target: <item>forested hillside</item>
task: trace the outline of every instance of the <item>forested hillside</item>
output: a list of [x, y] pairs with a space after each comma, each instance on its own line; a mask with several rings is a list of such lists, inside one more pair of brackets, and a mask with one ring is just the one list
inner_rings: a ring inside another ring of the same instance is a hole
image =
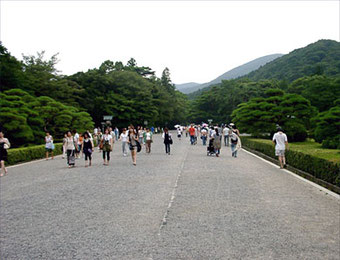
[[128, 124], [144, 125], [145, 120], [150, 125], [158, 126], [171, 125], [186, 121], [187, 105], [187, 97], [175, 89], [174, 85], [171, 81], [169, 69], [165, 68], [161, 78], [157, 78], [151, 68], [137, 65], [135, 59], [130, 59], [127, 63], [108, 61], [103, 62], [99, 68], [90, 69], [86, 72], [80, 72], [70, 76], [59, 75], [55, 67], [58, 61], [56, 54], [49, 59], [45, 59], [43, 51], [35, 56], [24, 56], [21, 62], [10, 54], [1, 43], [0, 48], [0, 88], [1, 92], [0, 109], [0, 127], [4, 130], [15, 146], [27, 145], [31, 143], [42, 143], [44, 131], [50, 131], [55, 137], [60, 138], [66, 130], [75, 128], [81, 132], [96, 126], [100, 126], [104, 115], [113, 115], [112, 125], [125, 128]]
[[[227, 123], [232, 121], [238, 125], [241, 131], [258, 136], [265, 133], [272, 134], [275, 130], [277, 125], [283, 126], [290, 134], [291, 140], [302, 141], [308, 136], [315, 137], [317, 141], [322, 142], [327, 147], [337, 148], [340, 141], [340, 117], [339, 113], [340, 87], [340, 71], [339, 43], [335, 41], [322, 40], [277, 59], [245, 77], [234, 80], [226, 80], [202, 92], [196, 92], [189, 95], [192, 100], [189, 118], [196, 122], [206, 121], [209, 117], [216, 123]], [[276, 79], [274, 75], [280, 75]], [[324, 58], [317, 59], [316, 56]]]
[[221, 75], [215, 79], [209, 82], [201, 84], [197, 84], [197, 83], [192, 84], [188, 83], [190, 85], [186, 86], [185, 85], [187, 84], [181, 84], [178, 89], [183, 93], [187, 94], [196, 92], [197, 91], [201, 92], [214, 85], [218, 84], [222, 82], [222, 80], [226, 80], [235, 79], [243, 76], [246, 75], [251, 72], [256, 70], [262, 66], [282, 56], [282, 54], [271, 54], [273, 55], [269, 55], [261, 57], [246, 63], [230, 70]]
[[265, 65], [259, 69], [248, 74], [246, 77], [256, 81], [266, 79], [271, 79], [286, 80], [290, 82], [304, 76], [320, 75], [333, 76], [340, 76], [340, 43], [332, 40], [320, 40], [303, 48], [297, 49], [288, 54], [281, 57]]

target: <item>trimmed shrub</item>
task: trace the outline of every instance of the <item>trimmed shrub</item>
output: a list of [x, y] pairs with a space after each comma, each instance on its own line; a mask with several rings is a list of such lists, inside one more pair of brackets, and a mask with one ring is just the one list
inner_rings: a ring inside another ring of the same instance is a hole
[[[38, 145], [36, 146], [32, 146], [23, 148], [19, 148], [9, 149], [8, 152], [8, 162], [5, 164], [12, 165], [22, 162], [26, 162], [38, 159], [45, 158], [45, 152], [46, 154], [45, 145]], [[55, 145], [55, 149], [53, 151], [55, 156], [56, 155], [62, 154], [62, 144], [60, 143], [56, 143]]]
[[[286, 159], [288, 164], [293, 167], [308, 173], [317, 178], [339, 187], [340, 187], [340, 165], [336, 163], [331, 162], [327, 160], [319, 158], [306, 154], [299, 152], [288, 150], [286, 153]], [[253, 140], [248, 137], [242, 137], [242, 145], [254, 150], [258, 151], [272, 158], [276, 159], [275, 152], [273, 145], [263, 143]]]

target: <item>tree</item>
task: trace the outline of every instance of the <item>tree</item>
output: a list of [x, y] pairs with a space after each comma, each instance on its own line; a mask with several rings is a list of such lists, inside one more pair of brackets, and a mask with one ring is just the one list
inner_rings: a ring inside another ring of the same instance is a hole
[[328, 110], [323, 112], [319, 113], [317, 117], [315, 118], [316, 126], [314, 134], [315, 139], [317, 142], [322, 143], [323, 147], [327, 148], [340, 149], [340, 119], [339, 121], [340, 115], [340, 106], [335, 106]]
[[240, 104], [237, 109], [233, 111], [232, 116], [233, 120], [241, 131], [251, 134], [258, 137], [267, 135], [268, 134], [272, 135], [276, 130], [278, 125], [284, 129], [291, 141], [302, 141], [306, 139], [307, 135], [307, 130], [305, 126], [309, 127], [311, 117], [314, 116], [316, 112], [310, 104], [308, 100], [297, 94], [285, 94], [281, 89], [270, 89], [265, 92], [266, 97], [254, 98], [249, 101], [250, 102]]

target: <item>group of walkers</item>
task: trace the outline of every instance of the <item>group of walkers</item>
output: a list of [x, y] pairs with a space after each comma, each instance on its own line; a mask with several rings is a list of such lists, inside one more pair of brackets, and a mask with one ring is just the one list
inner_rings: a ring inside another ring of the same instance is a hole
[[223, 138], [225, 146], [231, 146], [232, 157], [237, 157], [237, 153], [241, 148], [241, 142], [240, 135], [239, 131], [233, 123], [228, 124], [230, 125], [212, 126], [208, 126], [207, 124], [197, 125], [192, 124], [186, 128], [186, 136], [190, 135], [190, 141], [191, 145], [196, 145], [199, 137], [202, 141], [203, 146], [206, 146], [208, 141], [207, 155], [216, 155], [216, 157], [219, 157], [222, 144], [222, 138]]
[[[137, 166], [137, 153], [141, 151], [144, 146], [146, 154], [150, 154], [153, 141], [153, 134], [157, 132], [161, 132], [166, 154], [170, 156], [170, 149], [173, 142], [172, 136], [168, 128], [161, 129], [159, 128], [147, 128], [137, 127], [136, 130], [132, 124], [127, 129], [123, 128], [120, 134], [118, 128], [106, 128], [103, 134], [99, 128], [94, 129], [93, 134], [86, 130], [83, 134], [79, 134], [76, 130], [65, 133], [63, 140], [63, 158], [67, 158], [67, 164], [69, 168], [74, 167], [76, 159], [84, 157], [85, 161], [85, 167], [92, 166], [92, 156], [95, 149], [94, 140], [96, 140], [99, 152], [102, 153], [103, 165], [108, 166], [110, 162], [110, 156], [115, 142], [121, 141], [121, 145], [122, 153], [124, 157], [128, 154], [127, 147], [130, 151], [133, 165]], [[202, 141], [202, 145], [207, 146], [207, 155], [214, 155], [219, 158], [222, 145], [231, 147], [231, 155], [236, 159], [241, 146], [240, 132], [232, 122], [228, 125], [214, 126], [209, 126], [205, 124], [199, 125], [192, 124], [187, 127], [177, 126], [177, 136], [180, 141], [184, 131], [186, 137], [190, 136], [190, 145], [196, 145], [199, 137]], [[275, 146], [275, 153], [279, 160], [280, 168], [286, 168], [285, 151], [288, 147], [288, 140], [282, 129], [278, 127], [278, 132], [274, 134], [272, 139]], [[0, 161], [1, 165], [0, 176], [7, 175], [7, 170], [5, 166], [5, 161], [8, 161], [8, 154], [7, 150], [11, 147], [9, 140], [5, 137], [3, 131], [0, 130]], [[53, 160], [55, 147], [53, 137], [46, 131], [45, 141], [46, 161], [51, 156]]]

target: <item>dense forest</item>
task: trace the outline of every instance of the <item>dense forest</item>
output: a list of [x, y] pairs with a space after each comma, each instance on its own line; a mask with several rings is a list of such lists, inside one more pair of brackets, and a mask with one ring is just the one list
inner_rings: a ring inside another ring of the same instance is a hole
[[19, 61], [1, 44], [0, 49], [0, 115], [0, 125], [15, 146], [43, 143], [44, 131], [48, 131], [57, 138], [61, 138], [65, 130], [76, 129], [81, 132], [96, 126], [100, 126], [104, 115], [113, 115], [112, 125], [125, 128], [128, 124], [144, 125], [147, 120], [149, 126], [158, 126], [173, 125], [177, 123], [185, 123], [188, 106], [187, 97], [175, 89], [174, 85], [171, 81], [169, 69], [165, 68], [162, 74], [161, 78], [157, 78], [151, 68], [137, 65], [136, 61], [132, 58], [125, 65], [121, 62], [104, 61], [99, 68], [90, 69], [86, 72], [80, 72], [70, 76], [59, 75], [56, 66], [58, 60], [56, 54], [49, 59], [44, 58], [44, 52], [39, 53], [35, 56], [23, 56], [23, 60]]
[[270, 136], [276, 129], [278, 125], [283, 126], [292, 141], [303, 141], [309, 136], [327, 147], [340, 148], [340, 43], [334, 41], [323, 40], [294, 51], [271, 62], [244, 77], [231, 80], [224, 80], [206, 90], [194, 93], [187, 96], [177, 90], [171, 80], [169, 69], [165, 68], [160, 78], [156, 77], [154, 72], [150, 67], [141, 66], [132, 58], [125, 64], [120, 61], [105, 61], [97, 68], [67, 76], [59, 74], [55, 67], [58, 61], [57, 54], [46, 60], [42, 51], [35, 56], [23, 56], [23, 60], [18, 60], [0, 43], [0, 126], [16, 146], [42, 143], [45, 130], [59, 139], [67, 129], [76, 129], [80, 132], [101, 125], [104, 115], [113, 115], [112, 125], [125, 128], [128, 124], [143, 125], [146, 121], [149, 126], [173, 126], [178, 123], [183, 124], [192, 122], [199, 123], [212, 119], [215, 124], [235, 122], [241, 131], [256, 136]]
[[[296, 50], [271, 62], [242, 78], [231, 80], [225, 80], [203, 91], [192, 93], [188, 95], [191, 101], [189, 118], [193, 121], [198, 122], [205, 121], [210, 117], [216, 124], [232, 122], [236, 123], [241, 131], [257, 136], [271, 136], [279, 124], [287, 131], [292, 141], [304, 141], [308, 136], [315, 139], [326, 147], [335, 148], [340, 148], [340, 116], [339, 112], [340, 88], [340, 43], [335, 41], [321, 40], [304, 48]], [[318, 60], [315, 56], [322, 57]]]

